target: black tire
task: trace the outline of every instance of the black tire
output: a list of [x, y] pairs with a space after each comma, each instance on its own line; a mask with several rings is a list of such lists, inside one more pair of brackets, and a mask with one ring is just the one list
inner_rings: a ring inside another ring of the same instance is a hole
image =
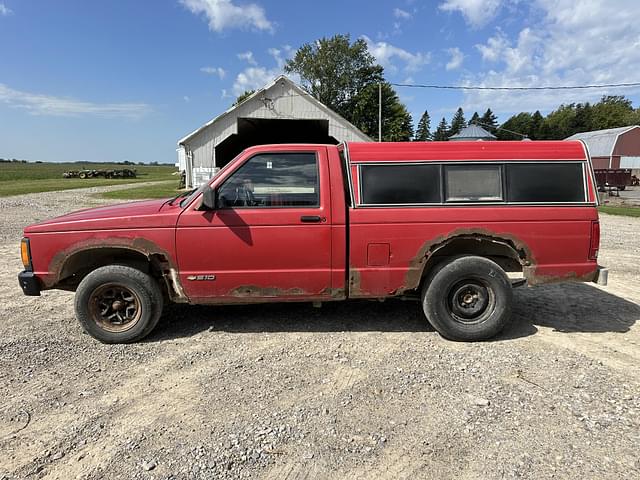
[[80, 323], [91, 336], [104, 343], [130, 343], [144, 338], [155, 328], [161, 316], [163, 304], [163, 297], [159, 285], [152, 277], [132, 267], [121, 265], [111, 265], [98, 268], [90, 273], [80, 282], [75, 295], [75, 312]]
[[510, 321], [513, 295], [511, 284], [505, 272], [494, 262], [486, 258], [473, 256], [454, 257], [451, 261], [445, 261], [434, 268], [423, 286], [422, 299], [423, 310], [429, 322], [443, 337], [457, 341], [472, 341], [483, 340], [496, 336]]

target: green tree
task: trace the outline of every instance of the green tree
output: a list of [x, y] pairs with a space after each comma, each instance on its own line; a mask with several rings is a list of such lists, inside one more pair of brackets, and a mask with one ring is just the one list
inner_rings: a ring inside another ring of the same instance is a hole
[[594, 130], [620, 127], [628, 125], [629, 116], [633, 116], [634, 112], [631, 101], [623, 96], [603, 96], [600, 101], [592, 106], [592, 126]]
[[360, 95], [372, 85], [383, 81], [383, 67], [377, 64], [374, 57], [369, 53], [365, 39], [358, 39], [352, 43], [348, 34], [325, 38], [302, 45], [296, 52], [293, 58], [287, 61], [284, 68], [286, 73], [295, 73], [299, 75], [303, 86], [308, 92], [325, 105], [348, 120], [353, 120], [353, 109], [356, 104], [361, 102]]
[[628, 113], [625, 120], [625, 124], [628, 125], [640, 125], [640, 108], [638, 108]]
[[[413, 136], [413, 122], [410, 114], [406, 108], [400, 101], [393, 87], [385, 81], [382, 85], [382, 141], [410, 141]], [[371, 84], [363, 89], [358, 96], [354, 105], [349, 119], [366, 134], [375, 139], [378, 139], [378, 84]]]
[[466, 125], [466, 121], [464, 115], [463, 110], [460, 106], [452, 118], [451, 125], [449, 131], [449, 136], [455, 135], [459, 133]]
[[531, 114], [526, 112], [522, 112], [511, 117], [506, 121], [497, 129], [495, 134], [499, 140], [520, 140], [529, 135], [533, 123]]
[[480, 121], [480, 118], [478, 112], [474, 112], [474, 113], [469, 122], [469, 125], [476, 124]]
[[419, 121], [414, 139], [416, 141], [428, 141], [432, 140], [432, 135], [430, 131], [430, 118], [429, 114], [427, 110], [425, 110]]
[[232, 105], [237, 105], [241, 103], [249, 97], [254, 93], [255, 93], [255, 90], [245, 90], [244, 92], [237, 97], [235, 101]]
[[481, 123], [481, 126], [491, 133], [495, 135], [496, 133], [496, 129], [498, 126], [497, 117], [489, 107], [481, 118], [480, 116], [479, 122]]
[[548, 114], [545, 120], [547, 131], [546, 139], [559, 140], [566, 138], [576, 132], [574, 131], [576, 119], [576, 105], [572, 104], [566, 105], [562, 104], [555, 110]]
[[443, 117], [438, 126], [433, 136], [433, 141], [444, 141], [448, 140], [449, 134], [449, 127], [445, 118]]

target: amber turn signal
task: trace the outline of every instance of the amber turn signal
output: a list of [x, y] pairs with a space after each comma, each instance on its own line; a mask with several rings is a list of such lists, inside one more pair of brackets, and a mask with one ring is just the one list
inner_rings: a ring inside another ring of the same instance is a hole
[[27, 238], [23, 238], [21, 242], [21, 258], [25, 269], [31, 269], [31, 261], [30, 254], [29, 241]]

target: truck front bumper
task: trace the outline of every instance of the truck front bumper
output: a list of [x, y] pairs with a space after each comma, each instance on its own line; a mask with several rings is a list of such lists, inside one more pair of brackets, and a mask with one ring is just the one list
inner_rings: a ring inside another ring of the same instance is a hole
[[22, 289], [24, 294], [28, 296], [40, 296], [40, 285], [34, 273], [26, 270], [19, 273], [18, 278], [20, 286]]
[[600, 266], [598, 266], [595, 277], [594, 276], [593, 282], [599, 285], [606, 286], [608, 282], [608, 268]]

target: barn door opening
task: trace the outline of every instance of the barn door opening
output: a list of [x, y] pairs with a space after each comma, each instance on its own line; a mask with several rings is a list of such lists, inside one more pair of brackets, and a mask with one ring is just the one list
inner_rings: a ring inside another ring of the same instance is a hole
[[216, 166], [223, 167], [245, 148], [256, 145], [270, 144], [301, 143], [338, 144], [337, 140], [328, 134], [329, 126], [328, 120], [269, 119], [247, 118], [237, 118], [237, 133], [230, 136], [215, 147]]

